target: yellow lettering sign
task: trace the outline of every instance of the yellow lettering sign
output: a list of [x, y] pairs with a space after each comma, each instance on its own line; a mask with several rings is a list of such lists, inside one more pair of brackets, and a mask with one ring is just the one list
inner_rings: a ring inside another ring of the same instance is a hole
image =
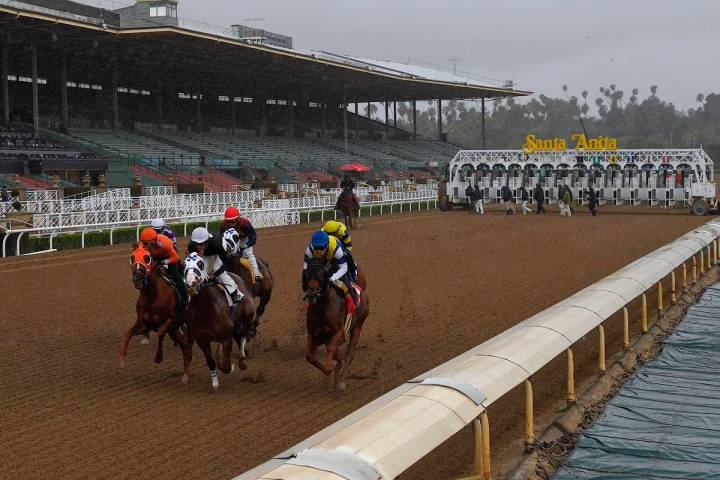
[[[528, 154], [538, 151], [560, 151], [567, 150], [567, 144], [566, 140], [562, 138], [542, 139], [538, 138], [535, 134], [528, 134], [522, 147], [524, 152]], [[571, 138], [575, 143], [574, 150], [617, 150], [617, 139], [603, 136], [595, 138], [588, 138], [585, 134], [579, 133], [577, 134], [572, 134]]]

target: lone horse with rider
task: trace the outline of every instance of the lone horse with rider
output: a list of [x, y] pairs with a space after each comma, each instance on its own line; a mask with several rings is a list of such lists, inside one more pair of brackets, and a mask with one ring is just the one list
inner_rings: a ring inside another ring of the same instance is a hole
[[335, 210], [341, 212], [344, 218], [344, 223], [351, 227], [358, 227], [358, 222], [360, 207], [359, 200], [353, 191], [356, 185], [349, 175], [346, 175], [340, 185], [341, 191], [336, 202]]

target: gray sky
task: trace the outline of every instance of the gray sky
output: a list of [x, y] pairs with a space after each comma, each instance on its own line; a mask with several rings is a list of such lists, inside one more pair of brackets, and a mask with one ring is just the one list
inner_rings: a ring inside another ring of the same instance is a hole
[[[600, 87], [614, 83], [629, 96], [632, 88], [640, 88], [640, 99], [648, 95], [650, 85], [658, 84], [660, 97], [683, 109], [696, 106], [696, 93], [720, 92], [720, 54], [717, 49], [720, 39], [720, 0], [710, 0], [426, 0], [179, 0], [179, 16], [224, 26], [234, 23], [244, 23], [293, 36], [296, 48], [318, 49], [379, 59], [405, 61], [410, 58], [450, 67], [452, 58], [459, 58], [457, 68], [484, 76], [515, 80], [521, 89], [562, 97], [561, 85], [568, 84], [570, 94], [578, 95], [587, 88], [593, 101]], [[85, 0], [84, 3], [97, 4], [99, 0]], [[265, 21], [243, 21], [262, 17]]]

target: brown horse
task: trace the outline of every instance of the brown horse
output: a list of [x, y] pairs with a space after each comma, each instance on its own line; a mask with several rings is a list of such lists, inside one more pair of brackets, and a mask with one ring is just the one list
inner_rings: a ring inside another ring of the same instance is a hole
[[127, 331], [121, 344], [119, 351], [120, 365], [124, 367], [129, 341], [134, 335], [145, 335], [150, 331], [156, 331], [158, 335], [158, 344], [155, 359], [156, 364], [163, 360], [163, 342], [165, 335], [169, 334], [174, 342], [181, 345], [185, 344], [185, 338], [178, 328], [177, 316], [178, 300], [175, 290], [161, 274], [161, 267], [153, 264], [150, 255], [142, 245], [135, 244], [131, 260], [132, 279], [135, 286], [141, 292], [136, 304], [137, 318], [136, 323]]
[[222, 348], [222, 359], [221, 370], [226, 374], [232, 371], [231, 359], [232, 343], [234, 339], [239, 349], [239, 365], [242, 370], [247, 369], [245, 347], [249, 330], [254, 320], [255, 312], [255, 301], [246, 285], [241, 278], [233, 274], [229, 274], [245, 297], [243, 302], [230, 308], [226, 296], [221, 287], [206, 279], [204, 259], [193, 253], [186, 261], [185, 274], [186, 285], [191, 296], [190, 304], [184, 317], [187, 328], [187, 339], [184, 350], [183, 383], [189, 381], [189, 368], [192, 358], [192, 347], [196, 341], [204, 354], [211, 377], [213, 392], [219, 388], [216, 360], [212, 353], [211, 342], [218, 342]]
[[336, 205], [335, 210], [340, 211], [344, 218], [344, 224], [350, 228], [359, 228], [359, 216], [360, 206], [358, 197], [348, 190], [343, 190], [339, 196]]
[[[334, 372], [334, 387], [340, 390], [345, 390], [345, 381], [364, 322], [369, 312], [369, 300], [364, 290], [360, 292], [359, 301], [346, 334], [345, 328], [346, 316], [346, 302], [343, 293], [336, 288], [328, 286], [328, 274], [324, 260], [319, 259], [310, 259], [305, 273], [307, 284], [307, 292], [304, 299], [307, 310], [307, 321], [308, 339], [306, 355], [307, 361], [329, 376], [333, 371], [333, 360], [335, 361]], [[318, 360], [315, 355], [317, 349], [321, 344], [326, 346], [326, 359], [324, 364]], [[338, 347], [347, 340], [349, 335], [349, 341], [344, 357]]]

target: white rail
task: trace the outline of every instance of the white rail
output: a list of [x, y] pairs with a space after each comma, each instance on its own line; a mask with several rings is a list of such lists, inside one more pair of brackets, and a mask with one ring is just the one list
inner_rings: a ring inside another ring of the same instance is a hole
[[[415, 378], [281, 454], [270, 461], [233, 480], [320, 480], [393, 479], [467, 425], [474, 422], [476, 429], [476, 441], [489, 436], [486, 408], [515, 387], [526, 382], [526, 405], [531, 415], [526, 414], [526, 439], [534, 440], [532, 416], [532, 387], [529, 378], [593, 329], [598, 329], [604, 351], [603, 322], [657, 284], [691, 259], [702, 275], [704, 262], [717, 262], [720, 220], [714, 220], [639, 259], [609, 276], [459, 356]], [[482, 470], [482, 478], [489, 478], [489, 440], [480, 440], [476, 447]]]

